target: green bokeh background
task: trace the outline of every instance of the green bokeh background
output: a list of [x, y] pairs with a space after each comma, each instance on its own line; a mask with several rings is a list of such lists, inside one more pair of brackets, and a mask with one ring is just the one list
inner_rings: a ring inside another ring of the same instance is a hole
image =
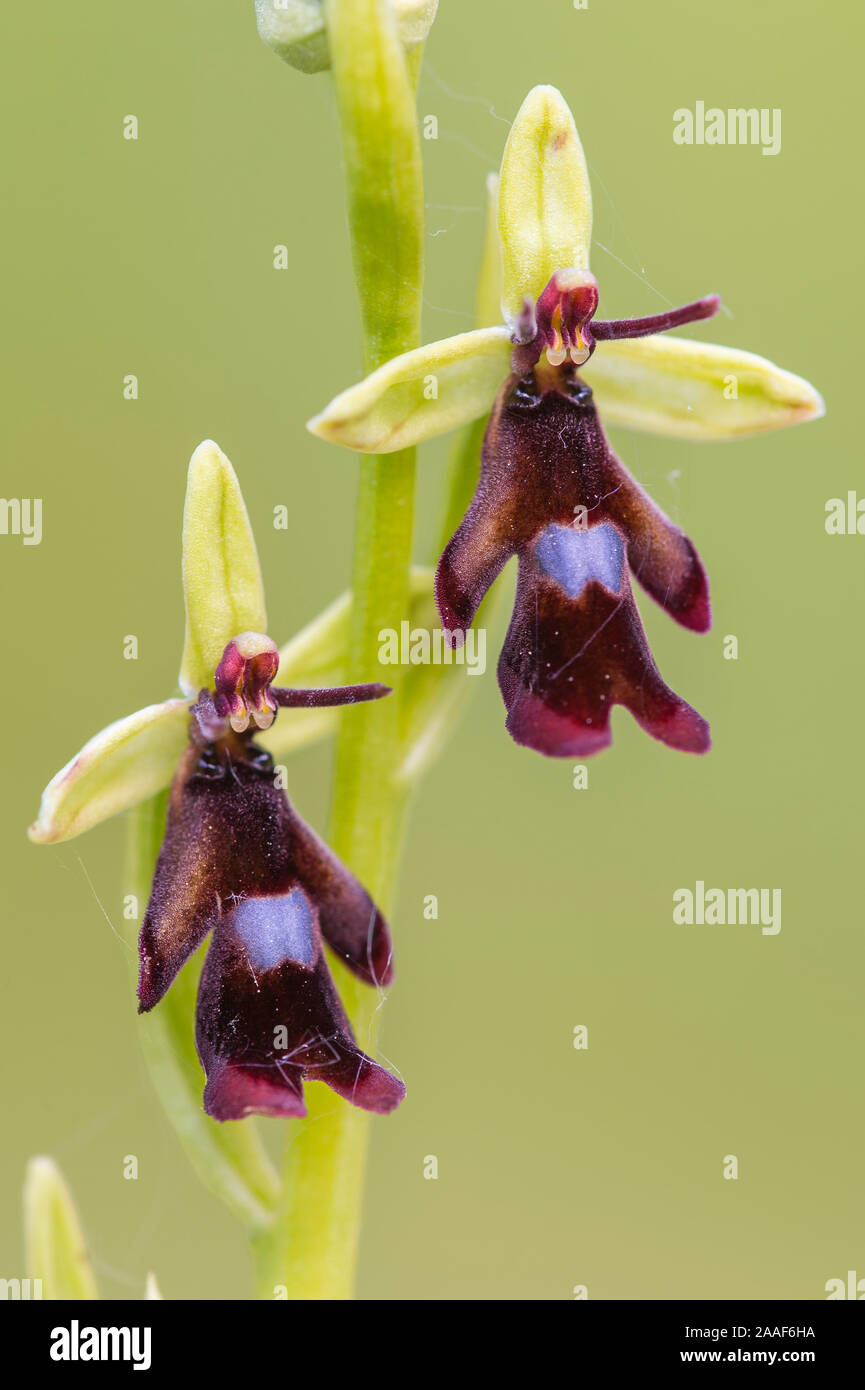
[[[387, 1003], [382, 1049], [409, 1082], [405, 1106], [375, 1126], [359, 1284], [363, 1298], [566, 1299], [583, 1283], [592, 1298], [823, 1298], [825, 1280], [865, 1266], [862, 1172], [861, 538], [825, 535], [825, 501], [865, 487], [859, 442], [860, 366], [852, 338], [862, 287], [858, 13], [794, 0], [592, 0], [584, 12], [565, 0], [442, 0], [420, 87], [420, 113], [438, 115], [439, 140], [424, 143], [428, 206], [425, 336], [435, 338], [470, 327], [485, 173], [497, 166], [509, 122], [531, 84], [555, 82], [572, 103], [593, 173], [603, 314], [641, 314], [719, 289], [730, 312], [696, 334], [759, 351], [812, 378], [828, 397], [826, 420], [736, 445], [691, 445], [617, 433], [622, 458], [698, 545], [713, 582], [715, 629], [697, 638], [640, 598], [655, 656], [668, 681], [711, 720], [715, 748], [704, 760], [668, 752], [616, 711], [613, 748], [591, 764], [589, 790], [573, 790], [570, 763], [543, 760], [509, 742], [491, 662], [469, 714], [422, 788], [413, 816], [395, 918], [399, 980]], [[153, 1095], [140, 1058], [126, 953], [105, 918], [121, 918], [123, 826], [118, 820], [60, 847], [36, 848], [23, 838], [45, 780], [102, 724], [172, 691], [180, 649], [179, 528], [187, 458], [202, 437], [213, 436], [235, 462], [258, 536], [274, 637], [283, 640], [348, 583], [356, 464], [304, 432], [304, 419], [359, 374], [359, 349], [331, 83], [291, 72], [257, 40], [251, 0], [91, 0], [87, 5], [7, 6], [2, 100], [5, 156], [2, 494], [44, 498], [43, 544], [0, 536], [4, 641], [2, 1276], [21, 1274], [18, 1193], [27, 1156], [48, 1151], [61, 1163], [78, 1199], [105, 1295], [137, 1299], [152, 1268], [167, 1297], [239, 1298], [250, 1289], [246, 1243], [232, 1219], [199, 1186]], [[783, 151], [674, 146], [672, 111], [696, 103], [783, 108]], [[783, 929], [675, 927], [671, 893], [695, 884], [783, 888]], [[326, 824], [330, 752], [322, 747], [292, 759], [291, 797], [317, 827]], [[425, 560], [437, 520], [447, 442], [422, 450], [417, 554]], [[273, 245], [290, 247], [290, 272], [272, 269]], [[122, 400], [124, 374], [139, 375], [140, 400]], [[272, 507], [288, 504], [289, 531], [272, 529]], [[140, 660], [122, 660], [124, 635], [139, 636]], [[137, 144], [120, 137], [128, 113], [141, 120]], [[739, 1181], [722, 1179], [724, 1154], [739, 1156]], [[439, 921], [423, 919], [423, 895], [439, 895]], [[722, 659], [724, 635], [739, 637], [739, 661]], [[125, 1154], [139, 1156], [139, 1180], [122, 1179]], [[571, 1046], [578, 1023], [589, 1026], [589, 1051]], [[429, 1154], [438, 1156], [438, 1181], [422, 1177]]]

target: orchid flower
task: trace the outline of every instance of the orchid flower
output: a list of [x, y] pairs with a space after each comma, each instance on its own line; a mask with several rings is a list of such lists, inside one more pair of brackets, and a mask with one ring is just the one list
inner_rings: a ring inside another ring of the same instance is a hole
[[550, 756], [587, 756], [610, 744], [610, 707], [623, 703], [647, 732], [678, 750], [703, 753], [709, 746], [708, 723], [665, 684], [653, 660], [630, 585], [629, 574], [682, 626], [705, 633], [711, 620], [707, 578], [693, 544], [654, 504], [612, 451], [599, 415], [612, 424], [694, 441], [732, 439], [812, 419], [823, 413], [822, 399], [808, 382], [749, 352], [669, 336], [670, 329], [711, 317], [721, 304], [716, 294], [644, 319], [597, 320], [598, 284], [589, 267], [592, 215], [587, 165], [571, 112], [557, 89], [540, 86], [529, 93], [511, 129], [502, 160], [498, 200], [503, 322], [399, 355], [333, 400], [307, 427], [319, 437], [362, 452], [384, 453], [410, 446], [492, 412], [485, 433], [478, 490], [437, 565], [436, 594], [441, 621], [451, 645], [459, 645], [485, 594], [512, 554], [519, 560], [515, 608], [497, 670], [514, 740]]
[[[369, 895], [291, 807], [272, 757], [323, 731], [321, 709], [381, 698], [391, 691], [378, 683], [303, 690], [280, 684], [301, 656], [310, 665], [311, 634], [304, 634], [281, 653], [267, 634], [262, 582], [249, 521], [234, 471], [220, 450], [208, 440], [197, 449], [190, 464], [183, 533], [183, 572], [187, 626], [178, 697], [140, 710], [97, 734], [48, 784], [30, 837], [41, 844], [65, 840], [171, 785], [165, 833], [140, 934], [139, 1009], [146, 1012], [158, 1004], [179, 972], [212, 930], [213, 935], [199, 986], [195, 1043], [206, 1074], [204, 1109], [218, 1121], [252, 1114], [303, 1116], [303, 1079], [322, 1080], [354, 1104], [385, 1113], [402, 1100], [404, 1084], [358, 1048], [324, 956], [323, 940], [362, 981], [381, 987], [392, 980], [392, 947], [387, 925]], [[314, 635], [320, 653], [340, 615], [329, 612]], [[314, 721], [291, 727], [305, 709]]]

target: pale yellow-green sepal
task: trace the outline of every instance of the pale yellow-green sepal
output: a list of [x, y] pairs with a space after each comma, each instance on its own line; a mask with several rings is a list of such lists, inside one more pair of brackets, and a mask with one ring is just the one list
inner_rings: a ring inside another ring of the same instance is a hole
[[[256, 20], [259, 35], [278, 55], [295, 68], [307, 73], [322, 71], [330, 66], [330, 56], [322, 0], [255, 0]], [[438, 0], [391, 0], [400, 39], [408, 51], [425, 40], [436, 15]]]
[[810, 383], [753, 353], [664, 334], [641, 339], [601, 342], [583, 371], [594, 392], [599, 411], [606, 424], [691, 440], [724, 440], [755, 434], [816, 418], [825, 413], [822, 398]]
[[390, 453], [461, 426], [488, 411], [510, 369], [510, 344], [508, 331], [501, 325], [459, 335], [397, 356], [355, 386], [341, 393], [317, 416], [308, 422], [308, 429], [321, 438], [364, 453]]
[[25, 1260], [29, 1279], [41, 1281], [41, 1297], [46, 1300], [96, 1300], [99, 1296], [96, 1282], [88, 1257], [84, 1235], [73, 1199], [60, 1171], [51, 1158], [39, 1156], [28, 1162], [24, 1191]]
[[244, 631], [265, 632], [267, 628], [263, 585], [256, 547], [241, 490], [232, 465], [216, 444], [208, 440], [198, 446], [190, 460], [183, 526], [183, 584], [186, 615], [186, 632], [179, 684], [185, 694], [195, 696], [202, 687], [211, 687], [214, 671], [230, 638]]
[[170, 783], [187, 741], [188, 699], [174, 699], [144, 708], [112, 724], [93, 737], [67, 765], [58, 772], [45, 789], [37, 819], [27, 833], [36, 843], [51, 843], [71, 839], [104, 820], [154, 795]]
[[499, 176], [493, 172], [486, 177], [485, 192], [485, 213], [483, 245], [475, 298], [475, 324], [478, 329], [500, 321], [503, 287], [502, 254], [498, 225], [498, 206]]
[[523, 309], [526, 296], [535, 301], [553, 274], [570, 267], [588, 270], [592, 224], [591, 190], [584, 153], [570, 109], [559, 91], [551, 86], [537, 86], [528, 94], [513, 124], [505, 148], [501, 168], [498, 205], [503, 267], [502, 313], [507, 324], [513, 328]]

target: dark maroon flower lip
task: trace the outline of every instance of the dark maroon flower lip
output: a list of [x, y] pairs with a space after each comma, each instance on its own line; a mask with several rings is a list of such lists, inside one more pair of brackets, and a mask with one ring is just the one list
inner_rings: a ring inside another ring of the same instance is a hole
[[677, 623], [696, 632], [707, 632], [711, 622], [708, 579], [692, 542], [652, 502], [613, 452], [594, 407], [591, 389], [579, 375], [574, 359], [586, 360], [596, 337], [635, 336], [716, 312], [716, 296], [648, 320], [590, 324], [597, 300], [593, 279], [582, 271], [564, 285], [551, 281], [525, 326], [526, 341], [515, 344], [514, 359], [524, 366], [504, 383], [486, 429], [478, 487], [461, 525], [444, 550], [436, 573], [436, 596], [443, 628], [457, 640], [472, 623], [483, 597], [512, 554], [520, 559], [514, 613], [497, 672], [508, 714], [507, 727], [516, 741], [551, 756], [590, 755], [610, 743], [609, 712], [614, 703], [624, 704], [648, 733], [681, 751], [704, 752], [709, 748], [708, 726], [696, 712], [665, 685], [652, 658], [628, 578], [628, 570]]
[[207, 1077], [204, 1098], [206, 1112], [219, 1121], [239, 1119], [253, 1113], [291, 1117], [304, 1115], [303, 1081], [321, 1080], [350, 1102], [377, 1113], [387, 1113], [400, 1103], [405, 1093], [404, 1083], [358, 1049], [324, 958], [314, 901], [298, 886], [288, 893], [269, 897], [248, 897], [220, 918], [203, 968], [197, 1010], [196, 1043]]
[[148, 1011], [163, 997], [181, 967], [218, 923], [226, 907], [250, 896], [282, 896], [300, 885], [315, 904], [323, 937], [346, 966], [370, 985], [386, 986], [393, 980], [392, 945], [386, 922], [365, 890], [294, 810], [282, 789], [276, 785], [272, 758], [249, 738], [234, 736], [233, 743], [190, 745], [172, 786], [166, 828], [140, 936], [141, 960], [139, 995], [141, 1011]]
[[328, 690], [277, 689], [270, 684], [276, 671], [276, 650], [259, 634], [245, 634], [228, 645], [218, 668], [214, 691], [203, 690], [191, 711], [190, 742], [171, 788], [165, 833], [140, 934], [139, 1009], [145, 1013], [160, 1001], [182, 967], [212, 931], [199, 992], [196, 1035], [207, 1078], [204, 1107], [217, 1119], [240, 1118], [247, 1113], [304, 1114], [302, 1079], [320, 1079], [361, 1107], [386, 1112], [402, 1099], [403, 1084], [358, 1049], [323, 956], [323, 940], [346, 966], [369, 986], [384, 987], [393, 980], [392, 945], [387, 923], [366, 890], [295, 811], [277, 780], [272, 756], [255, 742], [253, 733], [283, 708], [355, 703], [390, 693], [384, 685], [357, 685]]
[[709, 748], [708, 724], [663, 682], [651, 655], [629, 583], [624, 538], [610, 521], [602, 521], [584, 531], [551, 524], [521, 557], [514, 612], [498, 666], [499, 683], [508, 712], [507, 727], [515, 741], [550, 756], [589, 756], [610, 745], [610, 712], [614, 704], [624, 704], [647, 733], [679, 751], [704, 752]]

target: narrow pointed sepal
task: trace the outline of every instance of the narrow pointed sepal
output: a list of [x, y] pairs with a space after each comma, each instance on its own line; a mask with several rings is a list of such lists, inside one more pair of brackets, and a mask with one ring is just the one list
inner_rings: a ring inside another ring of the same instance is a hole
[[321, 945], [316, 904], [302, 887], [296, 886], [288, 892], [249, 896], [221, 916], [202, 971], [197, 1011], [196, 1042], [207, 1079], [204, 1096], [205, 1109], [217, 1121], [237, 1120], [253, 1114], [300, 1118], [305, 1114], [303, 1080], [321, 1080], [354, 1105], [385, 1114], [402, 1101], [405, 1085], [358, 1049], [328, 970]]
[[43, 792], [39, 814], [27, 833], [33, 842], [44, 844], [68, 840], [159, 792], [169, 785], [187, 741], [188, 701], [175, 699], [146, 707], [110, 725], [92, 738], [54, 777]]
[[321, 438], [364, 453], [388, 453], [406, 448], [470, 422], [488, 411], [504, 378], [508, 374], [511, 348], [508, 330], [500, 326], [468, 332], [403, 354], [386, 363], [357, 385], [336, 396], [322, 412], [307, 423], [309, 431]]
[[199, 445], [190, 460], [183, 526], [182, 562], [186, 631], [179, 683], [184, 693], [193, 697], [202, 686], [209, 686], [226, 645], [237, 633], [265, 633], [267, 628], [263, 586], [256, 547], [241, 490], [231, 462], [212, 440]]
[[553, 86], [537, 86], [528, 94], [514, 121], [503, 153], [498, 202], [503, 272], [502, 313], [510, 329], [516, 328], [527, 299], [534, 304], [552, 275], [568, 266], [588, 270], [592, 223], [591, 192], [585, 158], [573, 117], [561, 93]]
[[583, 370], [606, 424], [667, 436], [697, 441], [722, 441], [753, 435], [819, 418], [826, 410], [819, 392], [806, 380], [753, 353], [664, 334], [640, 339], [603, 342]]

